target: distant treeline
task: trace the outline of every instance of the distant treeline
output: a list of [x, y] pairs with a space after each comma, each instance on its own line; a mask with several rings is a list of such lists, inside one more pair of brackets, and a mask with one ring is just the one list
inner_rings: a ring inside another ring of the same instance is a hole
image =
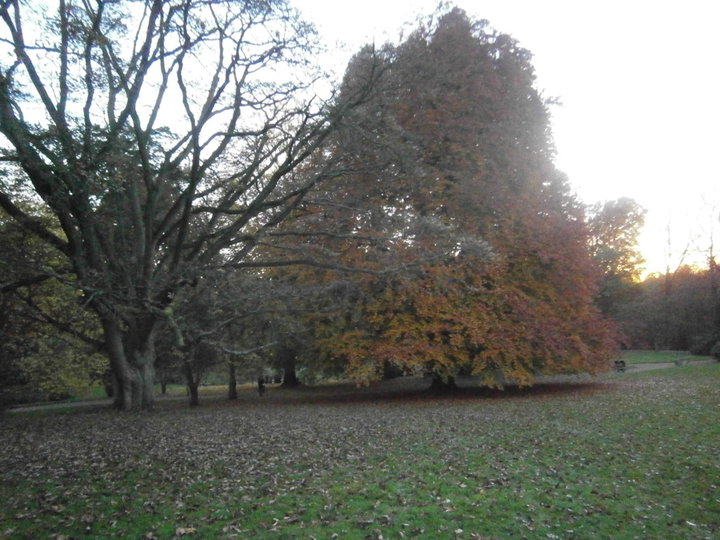
[[623, 301], [619, 303], [615, 317], [620, 325], [625, 345], [629, 348], [639, 348], [689, 350], [694, 353], [720, 355], [720, 346], [718, 346], [720, 322], [720, 303], [718, 299], [718, 272], [714, 264], [708, 269], [700, 269], [684, 266], [674, 272], [650, 276], [632, 287]]

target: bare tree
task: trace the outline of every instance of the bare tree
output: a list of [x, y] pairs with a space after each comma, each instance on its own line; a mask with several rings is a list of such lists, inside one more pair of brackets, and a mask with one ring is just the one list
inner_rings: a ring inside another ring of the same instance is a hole
[[[311, 90], [317, 80], [310, 67], [313, 32], [283, 0], [84, 1], [60, 0], [53, 14], [43, 6], [12, 0], [0, 2], [0, 132], [4, 137], [0, 158], [7, 168], [17, 168], [23, 177], [19, 185], [0, 179], [0, 206], [21, 225], [54, 248], [76, 276], [86, 304], [100, 319], [115, 381], [116, 406], [123, 409], [149, 408], [153, 403], [154, 341], [159, 321], [171, 315], [175, 292], [196, 282], [209, 266], [255, 264], [251, 252], [268, 231], [283, 221], [317, 182], [332, 176], [332, 164], [316, 158], [311, 174], [301, 170], [305, 162], [365, 96], [375, 74], [353, 94], [330, 102], [319, 100]], [[31, 189], [56, 222], [49, 227], [17, 201]]]

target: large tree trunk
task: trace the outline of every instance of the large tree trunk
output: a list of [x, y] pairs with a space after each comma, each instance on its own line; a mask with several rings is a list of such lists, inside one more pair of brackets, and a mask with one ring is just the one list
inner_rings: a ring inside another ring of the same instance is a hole
[[448, 376], [445, 378], [436, 373], [432, 373], [432, 381], [428, 391], [435, 393], [450, 393], [454, 392], [458, 390], [458, 386], [456, 384], [454, 376]]
[[199, 401], [198, 384], [190, 377], [187, 382], [187, 386], [189, 394], [189, 404], [191, 407], [195, 407], [199, 406]]
[[238, 400], [237, 388], [236, 369], [234, 362], [228, 362], [229, 367], [228, 390], [228, 400]]
[[296, 387], [301, 384], [296, 372], [296, 356], [297, 352], [293, 346], [285, 345], [280, 345], [276, 353], [276, 364], [283, 369], [283, 382], [281, 386], [285, 388], [292, 387]]
[[291, 369], [285, 369], [283, 379], [282, 387], [296, 387], [302, 385], [297, 375], [294, 365]]
[[135, 331], [123, 331], [115, 320], [104, 320], [103, 325], [113, 377], [113, 384], [114, 404], [116, 408], [126, 411], [135, 410], [147, 410], [152, 408], [155, 400], [153, 387], [155, 375], [154, 369], [155, 353], [154, 348], [155, 324], [154, 320], [146, 320], [143, 324], [135, 326]]

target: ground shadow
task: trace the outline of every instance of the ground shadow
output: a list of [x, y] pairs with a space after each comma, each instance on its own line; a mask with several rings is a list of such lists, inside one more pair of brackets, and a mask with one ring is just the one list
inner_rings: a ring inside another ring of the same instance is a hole
[[302, 404], [367, 404], [408, 402], [417, 403], [425, 402], [510, 399], [533, 399], [557, 396], [584, 394], [606, 391], [614, 386], [612, 382], [595, 380], [585, 381], [540, 382], [530, 387], [510, 384], [501, 389], [473, 384], [461, 380], [455, 389], [444, 391], [430, 390], [430, 379], [419, 377], [406, 377], [388, 381], [384, 381], [365, 387], [357, 387], [351, 384], [342, 384], [315, 386], [306, 386], [290, 389], [279, 388], [271, 389], [262, 397], [248, 393], [236, 401], [227, 404], [259, 406]]
[[[519, 399], [536, 399], [556, 396], [585, 394], [610, 390], [618, 381], [600, 380], [587, 378], [580, 380], [560, 377], [561, 380], [541, 381], [530, 387], [521, 387], [515, 384], [508, 384], [502, 389], [481, 386], [476, 378], [458, 378], [456, 388], [440, 391], [432, 388], [431, 379], [424, 377], [401, 377], [361, 387], [348, 383], [326, 384], [315, 386], [302, 386], [291, 388], [284, 388], [279, 385], [270, 386], [262, 397], [255, 391], [248, 389], [238, 392], [237, 399], [228, 400], [226, 393], [200, 396], [200, 407], [257, 407], [320, 404], [347, 404], [420, 403], [455, 402], [475, 400]], [[45, 412], [91, 413], [114, 409], [110, 400], [99, 400], [95, 402], [63, 403], [14, 409], [10, 412], [28, 412], [41, 414]], [[156, 412], [167, 410], [189, 408], [185, 396], [159, 397], [154, 408]]]

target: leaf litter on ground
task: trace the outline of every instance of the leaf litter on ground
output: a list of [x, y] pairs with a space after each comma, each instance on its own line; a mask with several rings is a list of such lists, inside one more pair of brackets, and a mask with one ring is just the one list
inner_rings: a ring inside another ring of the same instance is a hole
[[691, 368], [677, 368], [675, 376], [660, 375], [610, 376], [592, 382], [547, 384], [524, 390], [492, 391], [466, 389], [457, 396], [433, 396], [419, 391], [418, 381], [397, 381], [358, 391], [342, 387], [272, 392], [262, 399], [248, 395], [236, 403], [213, 402], [194, 410], [172, 406], [136, 416], [104, 410], [57, 414], [3, 416], [0, 426], [4, 443], [0, 451], [0, 537], [61, 537], [130, 536], [153, 538], [204, 537], [325, 537], [360, 538], [429, 536], [447, 538], [526, 536], [589, 537], [623, 531], [627, 536], [705, 538], [720, 534], [718, 427], [719, 369], [713, 364], [695, 375]]

